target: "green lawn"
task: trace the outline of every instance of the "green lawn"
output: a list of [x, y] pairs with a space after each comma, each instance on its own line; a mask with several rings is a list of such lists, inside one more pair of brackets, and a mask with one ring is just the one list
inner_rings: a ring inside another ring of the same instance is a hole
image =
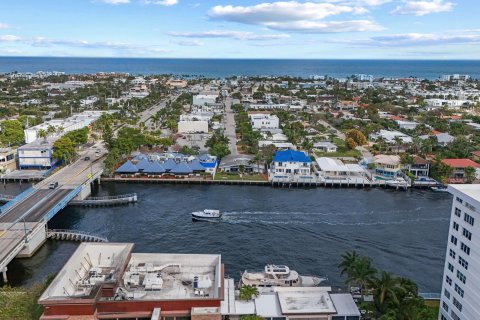
[[220, 173], [216, 173], [214, 181], [215, 180], [221, 180], [219, 181], [228, 180], [235, 180], [256, 181], [267, 181], [266, 177], [262, 175], [254, 174], [243, 174], [241, 178], [239, 174]]

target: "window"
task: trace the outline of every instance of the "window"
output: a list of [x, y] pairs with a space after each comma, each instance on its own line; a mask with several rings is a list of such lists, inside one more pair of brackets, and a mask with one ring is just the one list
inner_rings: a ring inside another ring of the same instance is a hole
[[[457, 271], [457, 277], [461, 282], [465, 284], [466, 282], [466, 277], [463, 273], [458, 270]], [[449, 283], [450, 285], [452, 284], [450, 283]]]
[[467, 270], [468, 270], [468, 262], [466, 260], [459, 256], [459, 261], [458, 259], [459, 264]]
[[474, 224], [474, 218], [466, 213], [464, 215], [464, 221], [465, 221], [471, 225], [473, 226]]
[[454, 268], [452, 264], [450, 263], [448, 263], [448, 268], [452, 273], [454, 270]]
[[456, 313], [452, 310], [451, 313], [451, 317], [455, 320], [461, 320]]
[[442, 313], [441, 318], [441, 320], [448, 320]]
[[453, 235], [451, 235], [451, 243], [454, 243], [452, 244], [457, 245], [457, 238]]
[[456, 256], [456, 254], [451, 248], [449, 252], [450, 258], [451, 256], [454, 260]]
[[446, 276], [446, 283], [450, 285], [452, 284], [452, 281], [450, 277], [448, 276]]
[[462, 242], [461, 243], [461, 250], [468, 254], [469, 256], [470, 252], [470, 247], [469, 247]]
[[455, 208], [455, 214], [457, 217], [461, 217], [461, 210], [457, 208]]
[[453, 303], [456, 308], [460, 311], [462, 311], [462, 305], [459, 301], [454, 298], [453, 299]]
[[463, 236], [464, 236], [469, 240], [471, 240], [472, 234], [472, 233], [465, 228], [463, 228], [463, 233], [462, 231]]
[[453, 223], [453, 230], [454, 228], [457, 232], [458, 231], [459, 227], [458, 223], [454, 222]]
[[464, 295], [464, 291], [465, 290], [461, 289], [461, 287], [456, 284], [455, 285], [455, 292], [457, 292], [463, 299]]
[[444, 303], [443, 301], [442, 306], [442, 308], [448, 312], [448, 306], [445, 301]]
[[461, 198], [457, 197], [456, 196], [456, 201], [460, 203], [463, 203], [463, 200]]
[[465, 202], [465, 207], [466, 207], [472, 211], [476, 211], [474, 206], [470, 204], [467, 202]]
[[446, 289], [444, 289], [444, 296], [448, 299], [450, 299], [450, 292]]

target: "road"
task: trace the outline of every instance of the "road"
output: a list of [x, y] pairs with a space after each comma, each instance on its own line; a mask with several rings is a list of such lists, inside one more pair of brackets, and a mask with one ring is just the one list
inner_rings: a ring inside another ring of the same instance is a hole
[[234, 156], [238, 155], [238, 152], [236, 144], [237, 144], [237, 139], [235, 130], [236, 126], [235, 125], [235, 121], [234, 117], [235, 115], [232, 109], [232, 100], [234, 100], [230, 97], [227, 97], [225, 101], [225, 122], [224, 120], [225, 128], [225, 135], [229, 140], [229, 148], [231, 155], [235, 155]]
[[152, 125], [151, 122], [151, 117], [161, 110], [166, 107], [167, 101], [171, 101], [172, 102], [176, 100], [180, 95], [180, 94], [175, 95], [175, 96], [167, 98], [163, 101], [155, 105], [140, 113], [140, 118], [138, 122], [139, 123], [145, 123], [145, 126], [148, 127]]

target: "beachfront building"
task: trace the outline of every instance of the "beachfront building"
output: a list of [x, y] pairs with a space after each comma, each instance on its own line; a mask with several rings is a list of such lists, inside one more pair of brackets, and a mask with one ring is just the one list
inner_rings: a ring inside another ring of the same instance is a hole
[[272, 115], [268, 113], [249, 113], [248, 115], [253, 130], [272, 129], [279, 129], [279, 119], [276, 115]]
[[277, 151], [274, 156], [269, 172], [269, 180], [275, 182], [313, 182], [313, 177], [311, 174], [311, 160], [304, 152], [291, 150], [286, 150], [282, 151]]
[[480, 319], [480, 269], [480, 189], [475, 185], [449, 185], [448, 190], [453, 196], [453, 200], [445, 261], [441, 295], [439, 320], [475, 320]]
[[219, 170], [223, 172], [230, 173], [262, 173], [264, 170], [264, 165], [263, 161], [255, 161], [251, 155], [242, 154], [240, 155], [228, 155], [222, 158], [219, 165]]
[[9, 173], [17, 169], [16, 156], [17, 150], [12, 148], [0, 148], [0, 174], [5, 174]]
[[386, 177], [392, 178], [396, 178], [401, 171], [402, 167], [400, 157], [397, 155], [385, 155], [381, 154], [374, 157], [375, 170], [375, 174]]
[[448, 178], [450, 183], [465, 183], [467, 178], [468, 178], [466, 172], [466, 168], [470, 167], [476, 169], [475, 177], [477, 180], [480, 175], [480, 164], [469, 159], [442, 159], [442, 163], [452, 168], [452, 172]]

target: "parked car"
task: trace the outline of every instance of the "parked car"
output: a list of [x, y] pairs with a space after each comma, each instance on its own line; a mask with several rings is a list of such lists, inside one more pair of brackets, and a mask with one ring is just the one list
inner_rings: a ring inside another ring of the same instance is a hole
[[85, 161], [89, 161], [90, 159], [89, 155], [88, 157], [87, 155], [84, 159]]

